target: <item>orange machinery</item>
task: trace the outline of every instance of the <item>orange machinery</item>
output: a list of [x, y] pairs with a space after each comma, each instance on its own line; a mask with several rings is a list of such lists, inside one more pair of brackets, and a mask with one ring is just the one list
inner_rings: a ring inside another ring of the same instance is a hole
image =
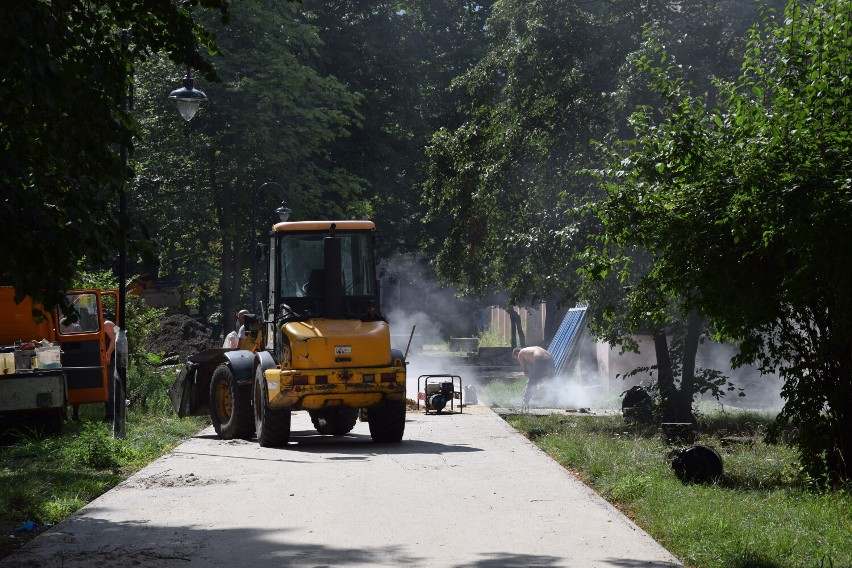
[[[115, 310], [118, 300], [117, 291], [85, 290], [68, 291], [68, 296], [77, 313], [77, 320], [72, 323], [60, 312], [46, 313], [42, 310], [42, 318], [29, 296], [19, 303], [14, 302], [14, 288], [0, 286], [0, 406], [0, 415], [39, 411], [55, 420], [60, 411], [64, 417], [66, 405], [107, 402], [110, 367], [107, 357], [107, 341], [104, 329], [105, 309]], [[59, 360], [49, 356], [59, 347]], [[44, 354], [44, 360], [40, 361], [39, 351]]]

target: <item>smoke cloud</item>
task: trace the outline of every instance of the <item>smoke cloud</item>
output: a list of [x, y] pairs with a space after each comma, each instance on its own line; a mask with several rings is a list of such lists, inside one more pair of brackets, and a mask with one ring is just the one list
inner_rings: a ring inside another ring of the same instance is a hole
[[[491, 380], [521, 378], [520, 368], [511, 361], [496, 363], [502, 367], [485, 369], [468, 364], [467, 358], [445, 351], [449, 337], [474, 337], [483, 329], [485, 302], [457, 297], [454, 289], [440, 285], [426, 264], [413, 256], [399, 256], [381, 264], [383, 311], [390, 324], [393, 348], [407, 354], [407, 397], [416, 401], [418, 394], [418, 379], [425, 375], [458, 375], [464, 386], [474, 386], [482, 399], [480, 386]], [[542, 384], [533, 395], [530, 406], [571, 409], [613, 410], [620, 409], [622, 393], [635, 384], [649, 384], [653, 377], [647, 374], [624, 379], [623, 375], [639, 367], [653, 366], [656, 362], [651, 338], [639, 338], [640, 354], [620, 353], [618, 348], [594, 342], [588, 334], [581, 334], [578, 358], [573, 368]], [[761, 375], [754, 367], [731, 368], [730, 360], [737, 352], [736, 346], [717, 343], [707, 339], [699, 347], [696, 362], [697, 367], [717, 370], [729, 377], [735, 388], [719, 401], [724, 406], [754, 409], [777, 410], [784, 404], [780, 396], [781, 382], [776, 376]], [[518, 392], [517, 400], [506, 402], [522, 406], [522, 392]], [[713, 397], [705, 394], [699, 400], [716, 402]], [[736, 396], [742, 388], [745, 396]]]

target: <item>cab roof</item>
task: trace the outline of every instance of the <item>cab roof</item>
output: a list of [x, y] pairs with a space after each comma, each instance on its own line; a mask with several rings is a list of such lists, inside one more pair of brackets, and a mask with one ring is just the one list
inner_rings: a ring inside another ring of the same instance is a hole
[[339, 220], [337, 221], [307, 221], [279, 222], [273, 226], [274, 231], [279, 232], [314, 231], [328, 231], [332, 224], [336, 225], [336, 230], [374, 230], [375, 226], [372, 221], [364, 220]]

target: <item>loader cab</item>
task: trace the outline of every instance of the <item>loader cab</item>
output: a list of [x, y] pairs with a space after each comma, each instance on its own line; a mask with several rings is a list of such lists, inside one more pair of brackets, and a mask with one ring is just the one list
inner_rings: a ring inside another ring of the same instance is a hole
[[271, 244], [268, 305], [274, 308], [274, 320], [303, 320], [319, 318], [371, 321], [384, 319], [379, 312], [379, 298], [374, 251], [374, 224], [369, 221], [333, 221], [286, 222], [275, 225]]

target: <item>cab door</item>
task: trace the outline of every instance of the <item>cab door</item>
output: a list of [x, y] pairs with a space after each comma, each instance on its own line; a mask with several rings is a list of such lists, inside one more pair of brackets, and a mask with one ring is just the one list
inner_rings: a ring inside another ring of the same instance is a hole
[[104, 305], [105, 297], [114, 293], [95, 290], [71, 291], [67, 293], [70, 302], [77, 310], [78, 319], [72, 322], [61, 310], [57, 314], [57, 336], [61, 350], [61, 362], [67, 378], [69, 404], [99, 403], [108, 401], [109, 362], [105, 360], [106, 352], [106, 340], [104, 328]]

